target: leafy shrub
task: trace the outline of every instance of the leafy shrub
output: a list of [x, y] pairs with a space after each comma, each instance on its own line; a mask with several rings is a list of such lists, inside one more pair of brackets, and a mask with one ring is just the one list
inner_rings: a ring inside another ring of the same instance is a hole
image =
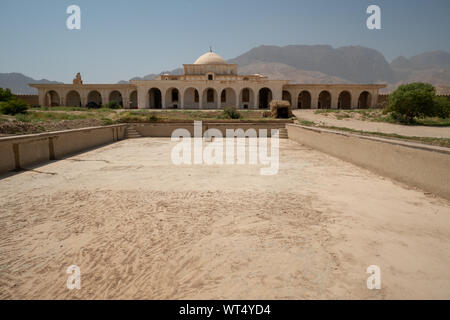
[[13, 99], [6, 102], [3, 102], [0, 107], [1, 108], [0, 112], [7, 115], [25, 114], [26, 113], [28, 109], [28, 105], [24, 101], [17, 99]]
[[12, 100], [14, 97], [15, 96], [11, 93], [10, 89], [6, 88], [7, 89], [0, 88], [0, 102], [4, 102]]
[[148, 120], [154, 122], [154, 121], [158, 121], [160, 120], [156, 114], [152, 113], [153, 114], [149, 115]]
[[15, 117], [17, 121], [26, 122], [31, 122], [31, 118], [26, 114], [19, 113], [15, 115]]
[[435, 97], [434, 102], [434, 108], [435, 108], [434, 112], [437, 117], [445, 119], [445, 118], [449, 118], [450, 114], [450, 101], [449, 101], [444, 97]]
[[104, 125], [110, 125], [114, 124], [114, 121], [108, 118], [101, 118], [101, 122], [102, 121]]
[[111, 101], [104, 106], [105, 108], [114, 109], [120, 109], [121, 107], [121, 105], [115, 101]]
[[391, 113], [392, 118], [402, 123], [411, 124], [415, 122], [415, 118], [422, 118], [436, 115], [435, 98], [435, 89], [432, 85], [424, 83], [413, 83], [399, 86], [389, 97], [389, 104], [386, 110], [387, 112]]
[[232, 106], [228, 106], [230, 107], [225, 107], [223, 111], [223, 118], [228, 119], [241, 119], [242, 117], [242, 115], [237, 111], [236, 107]]
[[92, 101], [90, 102], [86, 105], [86, 108], [93, 109], [97, 109], [101, 107], [101, 105], [96, 103]]

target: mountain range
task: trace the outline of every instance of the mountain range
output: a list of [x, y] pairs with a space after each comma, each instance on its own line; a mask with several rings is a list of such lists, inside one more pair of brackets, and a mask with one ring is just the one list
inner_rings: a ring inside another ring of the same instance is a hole
[[62, 84], [62, 82], [55, 81], [51, 81], [46, 79], [37, 80], [19, 73], [0, 73], [0, 88], [9, 88], [15, 94], [37, 94], [37, 90], [28, 86], [29, 83], [56, 84]]
[[[358, 46], [349, 46], [337, 48], [327, 45], [291, 45], [282, 47], [262, 45], [253, 49], [227, 62], [239, 64], [239, 74], [261, 74], [274, 79], [286, 79], [299, 83], [388, 83], [387, 91], [393, 91], [399, 84], [419, 81], [428, 82], [438, 87], [438, 90], [448, 90], [450, 85], [450, 53], [445, 51], [426, 52], [409, 58], [399, 56], [390, 63], [386, 60], [383, 54], [374, 49]], [[34, 89], [27, 86], [29, 82], [40, 83], [59, 83], [46, 80], [36, 80], [17, 73], [0, 74], [0, 87], [9, 87], [15, 93], [30, 94], [35, 93]], [[152, 80], [160, 74], [149, 74], [142, 77], [136, 77], [129, 80]], [[161, 72], [171, 74], [183, 74], [183, 69], [179, 68], [174, 70]], [[118, 83], [126, 83], [129, 81], [121, 81]]]
[[[414, 82], [427, 82], [435, 85], [439, 93], [450, 94], [450, 53], [445, 51], [426, 52], [409, 58], [401, 57], [396, 58], [390, 63], [386, 60], [383, 54], [374, 49], [358, 46], [350, 46], [337, 48], [327, 45], [292, 45], [283, 47], [263, 45], [255, 48], [233, 59], [228, 60], [228, 62], [238, 64], [240, 74], [261, 74], [273, 79], [287, 79], [297, 83], [385, 83], [389, 86], [383, 91], [388, 92], [394, 90], [399, 84]], [[149, 80], [159, 76], [153, 73], [140, 78], [136, 77], [131, 80], [145, 79]], [[176, 69], [165, 73], [171, 74], [182, 74], [182, 69]]]

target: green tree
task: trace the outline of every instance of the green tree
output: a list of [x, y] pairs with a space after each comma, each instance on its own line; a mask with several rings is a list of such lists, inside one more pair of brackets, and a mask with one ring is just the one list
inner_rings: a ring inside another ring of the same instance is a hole
[[434, 102], [434, 108], [435, 108], [434, 112], [437, 117], [445, 119], [445, 118], [449, 118], [450, 114], [450, 102], [447, 98], [443, 97], [435, 97]]
[[415, 118], [421, 118], [436, 115], [435, 100], [436, 96], [435, 89], [432, 85], [424, 83], [413, 83], [399, 86], [389, 97], [389, 104], [386, 111], [391, 113], [393, 117], [401, 122], [411, 124], [415, 122]]
[[0, 113], [6, 114], [9, 115], [23, 114], [27, 113], [28, 107], [27, 103], [19, 99], [12, 99], [8, 101], [0, 103]]
[[5, 102], [10, 100], [14, 97], [10, 90], [11, 89], [5, 88], [7, 89], [0, 88], [0, 102]]

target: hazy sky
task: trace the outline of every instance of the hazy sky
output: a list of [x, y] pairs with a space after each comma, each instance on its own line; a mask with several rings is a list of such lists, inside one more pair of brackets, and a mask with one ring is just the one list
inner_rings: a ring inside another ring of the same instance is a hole
[[[46, 78], [70, 83], [76, 72], [81, 72], [85, 81], [91, 83], [99, 82], [112, 83], [133, 77], [175, 69], [185, 63], [191, 63], [212, 46], [214, 51], [226, 59], [233, 58], [256, 46], [262, 45], [317, 44], [329, 44], [335, 47], [353, 45], [367, 46], [381, 51], [389, 62], [400, 54], [409, 57], [425, 51], [442, 50], [450, 51], [450, 0], [388, 0], [384, 1], [348, 0], [181, 0], [177, 1], [129, 0], [125, 1], [107, 0], [0, 0], [0, 72], [20, 72], [37, 79]], [[380, 5], [382, 12], [382, 30], [368, 30], [366, 26], [366, 9], [371, 4]], [[66, 9], [71, 3], [81, 7], [81, 30], [67, 30], [66, 25]]]

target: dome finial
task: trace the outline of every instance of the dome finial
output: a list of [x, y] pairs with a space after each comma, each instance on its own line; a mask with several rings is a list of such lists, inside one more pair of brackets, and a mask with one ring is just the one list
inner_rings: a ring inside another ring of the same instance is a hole
[[212, 46], [209, 47], [210, 49], [211, 54], [213, 51], [212, 50]]

